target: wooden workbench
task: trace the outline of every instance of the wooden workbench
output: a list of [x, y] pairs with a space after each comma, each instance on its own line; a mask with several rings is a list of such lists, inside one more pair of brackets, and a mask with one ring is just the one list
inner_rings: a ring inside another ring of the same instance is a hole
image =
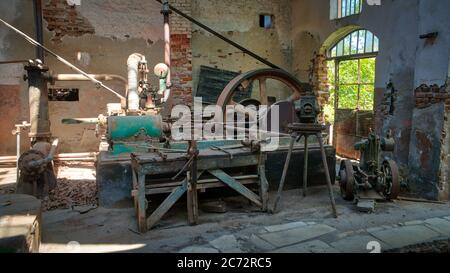
[[[132, 154], [131, 159], [133, 179], [133, 189], [132, 194], [136, 210], [139, 232], [144, 232], [153, 227], [186, 192], [188, 199], [188, 218], [190, 224], [197, 224], [198, 212], [198, 204], [197, 191], [213, 188], [229, 187], [248, 199], [265, 211], [267, 210], [268, 192], [268, 183], [264, 172], [265, 154], [258, 152], [253, 152], [248, 148], [243, 147], [225, 151], [208, 149], [200, 150], [197, 163], [197, 183], [193, 185], [187, 171], [180, 179], [173, 181], [175, 174], [182, 171], [189, 159], [186, 153], [167, 153], [162, 156], [156, 153]], [[171, 193], [148, 218], [147, 216], [148, 201], [147, 196], [162, 193]], [[257, 184], [259, 190], [258, 195], [245, 186], [251, 184]]]

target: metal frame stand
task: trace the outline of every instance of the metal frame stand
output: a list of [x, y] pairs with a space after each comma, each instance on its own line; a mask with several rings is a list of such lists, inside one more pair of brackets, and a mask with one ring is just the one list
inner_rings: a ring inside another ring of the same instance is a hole
[[311, 135], [315, 135], [317, 137], [320, 147], [321, 152], [322, 160], [324, 166], [327, 184], [332, 210], [333, 215], [336, 219], [338, 217], [336, 207], [331, 181], [326, 154], [323, 142], [322, 132], [326, 131], [327, 127], [322, 125], [316, 124], [309, 124], [296, 123], [288, 125], [292, 133], [291, 135], [291, 139], [287, 156], [283, 171], [276, 198], [273, 207], [272, 212], [275, 213], [278, 205], [281, 200], [281, 197], [290, 163], [292, 155], [295, 142], [300, 140], [303, 136], [305, 139], [305, 143], [304, 162], [303, 185], [303, 196], [306, 196], [307, 192], [308, 159], [309, 150], [308, 149], [308, 139]]

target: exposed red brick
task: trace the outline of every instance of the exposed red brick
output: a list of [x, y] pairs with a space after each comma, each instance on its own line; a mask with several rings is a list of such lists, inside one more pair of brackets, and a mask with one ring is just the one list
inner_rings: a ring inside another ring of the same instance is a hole
[[88, 20], [79, 14], [76, 9], [76, 6], [72, 6], [68, 5], [66, 0], [48, 0], [43, 8], [43, 17], [47, 22], [47, 29], [55, 33], [51, 40], [56, 43], [61, 42], [62, 37], [67, 36], [71, 36], [76, 37], [81, 36], [87, 34], [94, 34], [95, 30]]

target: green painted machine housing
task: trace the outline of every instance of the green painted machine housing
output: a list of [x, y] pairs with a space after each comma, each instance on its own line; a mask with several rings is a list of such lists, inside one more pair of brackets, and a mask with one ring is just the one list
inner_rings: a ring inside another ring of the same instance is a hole
[[120, 154], [134, 151], [136, 146], [140, 143], [145, 143], [145, 140], [149, 138], [158, 139], [163, 136], [162, 121], [162, 117], [159, 115], [149, 115], [147, 116], [112, 116], [108, 117], [107, 128], [107, 139], [110, 144], [114, 154]]

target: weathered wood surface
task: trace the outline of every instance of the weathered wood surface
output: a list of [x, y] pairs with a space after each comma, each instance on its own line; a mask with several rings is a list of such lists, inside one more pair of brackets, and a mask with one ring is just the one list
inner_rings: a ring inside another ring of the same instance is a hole
[[38, 252], [41, 238], [41, 201], [32, 196], [19, 194], [9, 194], [5, 195], [0, 195], [0, 252], [7, 252], [30, 253]]

